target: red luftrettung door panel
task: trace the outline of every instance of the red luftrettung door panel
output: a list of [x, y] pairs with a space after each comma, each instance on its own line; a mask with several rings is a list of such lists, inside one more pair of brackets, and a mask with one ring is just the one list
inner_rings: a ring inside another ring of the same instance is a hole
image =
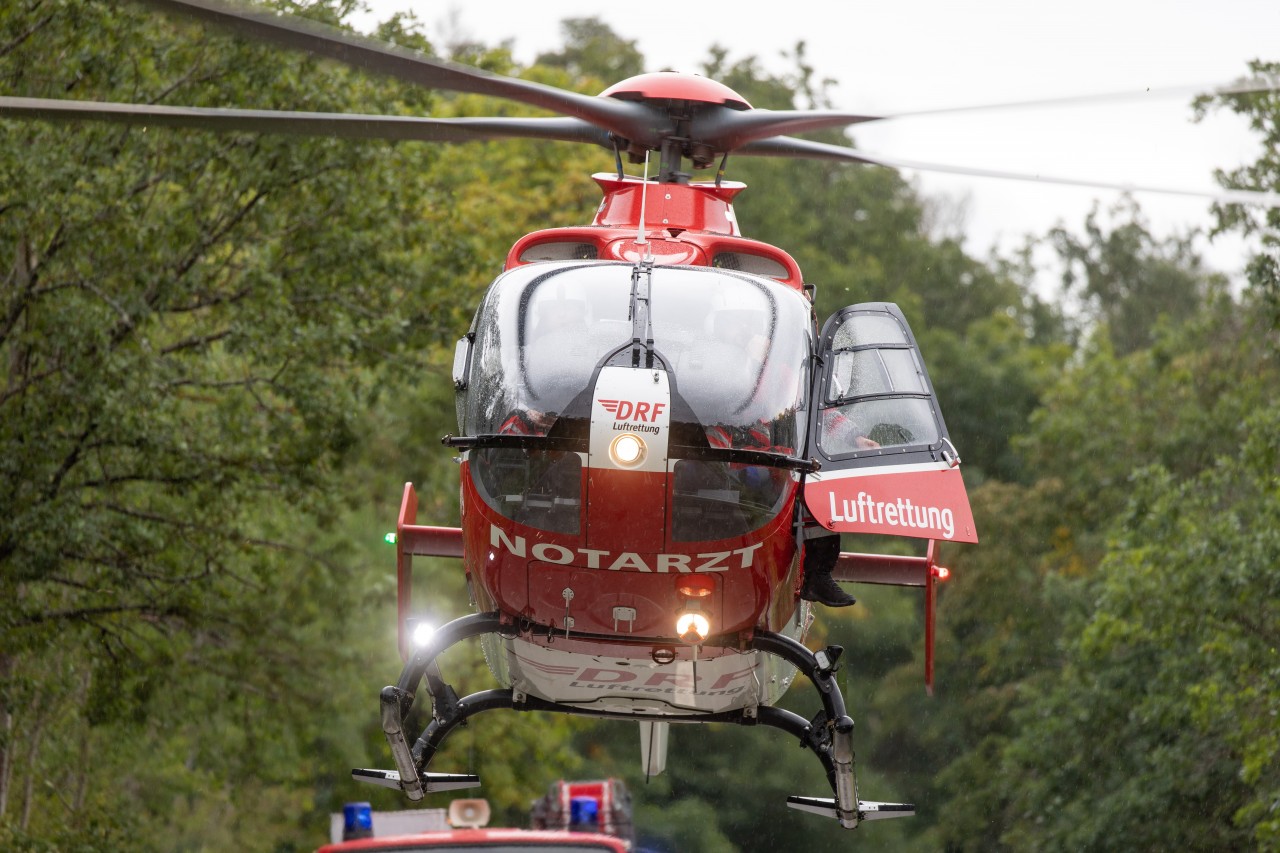
[[805, 482], [804, 499], [808, 510], [822, 526], [837, 532], [880, 534], [972, 543], [978, 542], [973, 517], [959, 468], [940, 462], [821, 472], [809, 475]]
[[843, 309], [826, 321], [817, 350], [820, 366], [813, 379], [809, 451], [820, 464], [820, 471], [805, 476], [803, 502], [819, 524], [834, 532], [901, 536], [941, 541], [978, 542], [976, 528], [959, 467], [959, 456], [949, 437], [936, 394], [917, 343], [901, 310], [891, 303], [864, 303]]

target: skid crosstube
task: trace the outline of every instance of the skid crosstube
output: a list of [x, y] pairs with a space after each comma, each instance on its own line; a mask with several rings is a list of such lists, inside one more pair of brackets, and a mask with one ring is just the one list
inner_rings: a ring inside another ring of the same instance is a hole
[[[910, 805], [861, 803], [857, 797], [852, 746], [853, 721], [848, 715], [835, 676], [842, 647], [832, 645], [815, 652], [785, 635], [762, 631], [754, 633], [746, 645], [749, 650], [775, 655], [794, 666], [816, 686], [823, 708], [810, 720], [786, 710], [770, 706], [687, 716], [614, 712], [579, 708], [531, 696], [511, 689], [489, 689], [460, 698], [441, 676], [436, 660], [445, 651], [461, 641], [492, 632], [512, 638], [533, 627], [504, 623], [496, 612], [464, 616], [443, 626], [409, 658], [396, 685], [383, 688], [380, 697], [382, 726], [398, 770], [394, 771], [354, 771], [354, 778], [390, 787], [399, 787], [412, 800], [420, 800], [426, 793], [458, 787], [467, 779], [478, 785], [476, 778], [426, 772], [429, 765], [451, 732], [477, 713], [498, 709], [551, 712], [603, 718], [680, 723], [722, 722], [743, 725], [765, 725], [791, 734], [821, 761], [835, 799], [791, 797], [791, 805], [836, 818], [842, 826], [852, 829], [879, 806], [905, 816], [913, 811]], [[410, 748], [402, 725], [413, 706], [418, 685], [424, 681], [432, 702], [432, 720]]]

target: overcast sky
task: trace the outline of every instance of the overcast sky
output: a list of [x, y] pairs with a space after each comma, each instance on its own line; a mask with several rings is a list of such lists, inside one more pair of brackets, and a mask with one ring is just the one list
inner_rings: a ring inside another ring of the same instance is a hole
[[[441, 44], [459, 36], [492, 44], [512, 39], [516, 59], [523, 63], [564, 43], [559, 21], [569, 17], [598, 16], [624, 38], [635, 39], [651, 70], [697, 71], [714, 43], [730, 49], [730, 59], [756, 55], [774, 72], [790, 69], [782, 54], [803, 39], [816, 73], [839, 81], [833, 92], [836, 108], [876, 114], [1081, 95], [1215, 85], [1244, 76], [1249, 59], [1280, 60], [1280, 0], [1075, 0], [1066, 4], [1019, 0], [906, 0], [894, 3], [739, 0], [722, 4], [606, 4], [581, 0], [473, 0], [465, 5], [409, 0], [366, 0], [373, 12], [354, 22], [362, 27], [397, 10], [413, 10], [429, 36]], [[1191, 123], [1190, 94], [1077, 107], [1028, 109], [897, 120], [856, 128], [856, 143], [867, 151], [916, 160], [1130, 184], [1214, 190], [1211, 171], [1256, 159], [1260, 144], [1235, 115], [1216, 113], [1200, 124]], [[964, 206], [966, 247], [980, 256], [992, 245], [1015, 246], [1026, 232], [1043, 233], [1061, 220], [1078, 231], [1093, 201], [1113, 202], [1117, 192], [907, 171], [927, 196], [944, 196]], [[1157, 233], [1209, 226], [1208, 201], [1143, 193], [1136, 196]], [[1230, 238], [1207, 248], [1213, 265], [1231, 272], [1243, 266], [1244, 245]]]

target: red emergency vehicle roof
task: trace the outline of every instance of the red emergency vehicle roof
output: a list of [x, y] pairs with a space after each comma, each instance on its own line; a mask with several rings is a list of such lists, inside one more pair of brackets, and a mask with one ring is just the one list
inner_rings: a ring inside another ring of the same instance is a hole
[[318, 849], [316, 853], [353, 853], [357, 851], [402, 851], [475, 848], [479, 850], [500, 845], [507, 847], [536, 849], [545, 848], [578, 851], [606, 851], [610, 853], [627, 853], [627, 845], [620, 839], [603, 834], [591, 833], [494, 828], [490, 829], [459, 829], [355, 840], [326, 845]]

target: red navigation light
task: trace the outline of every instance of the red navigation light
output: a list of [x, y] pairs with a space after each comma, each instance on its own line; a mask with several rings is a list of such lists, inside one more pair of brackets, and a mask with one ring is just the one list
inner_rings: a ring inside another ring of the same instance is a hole
[[933, 566], [932, 571], [935, 578], [940, 582], [944, 582], [950, 578], [950, 571], [948, 568], [940, 566]]
[[714, 590], [714, 582], [710, 577], [695, 575], [681, 577], [677, 584], [677, 590], [679, 594], [687, 598], [702, 598], [710, 595]]

